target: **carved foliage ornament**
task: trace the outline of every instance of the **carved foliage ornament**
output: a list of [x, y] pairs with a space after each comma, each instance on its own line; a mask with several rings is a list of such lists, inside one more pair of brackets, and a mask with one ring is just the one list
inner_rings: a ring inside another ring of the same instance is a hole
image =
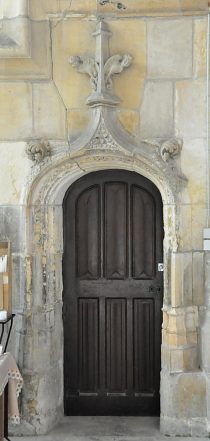
[[79, 73], [83, 73], [89, 75], [90, 79], [91, 88], [94, 90], [98, 89], [97, 88], [98, 76], [98, 65], [95, 60], [95, 59], [91, 57], [81, 56], [73, 56], [69, 57], [69, 62], [72, 66], [72, 67], [76, 68]]
[[[91, 87], [95, 92], [97, 89], [99, 73], [99, 65], [94, 58], [90, 57], [82, 56], [69, 56], [69, 62], [72, 66], [72, 67], [76, 68], [78, 72], [86, 74], [90, 76], [90, 83]], [[121, 55], [117, 54], [110, 57], [106, 62], [104, 66], [104, 75], [105, 85], [107, 89], [111, 90], [113, 85], [112, 76], [115, 74], [119, 74], [126, 68], [130, 66], [132, 61], [132, 57], [128, 54]]]
[[44, 140], [35, 140], [29, 142], [26, 148], [26, 153], [31, 160], [36, 163], [40, 163], [44, 158], [51, 155], [51, 147], [49, 142]]
[[105, 123], [103, 119], [102, 118], [100, 124], [96, 133], [92, 139], [87, 146], [87, 149], [94, 150], [107, 150], [115, 152], [122, 149], [119, 148], [119, 146], [113, 138], [107, 129]]
[[107, 89], [111, 89], [113, 85], [112, 78], [113, 74], [120, 74], [123, 70], [131, 65], [132, 59], [131, 55], [127, 54], [121, 55], [117, 54], [112, 56], [106, 61], [104, 68], [105, 84], [107, 88]]
[[90, 78], [90, 82], [93, 93], [87, 100], [87, 104], [92, 107], [104, 105], [109, 106], [114, 106], [118, 105], [120, 101], [118, 97], [115, 96], [111, 93], [113, 84], [112, 79], [113, 75], [120, 73], [131, 65], [132, 59], [131, 55], [127, 54], [116, 54], [110, 57], [109, 50], [109, 43], [108, 41], [112, 34], [109, 30], [107, 24], [103, 21], [99, 21], [96, 27], [96, 31], [92, 34], [96, 37], [96, 50], [95, 57], [91, 57], [83, 55], [77, 55], [69, 57], [69, 63], [80, 73], [87, 74]]

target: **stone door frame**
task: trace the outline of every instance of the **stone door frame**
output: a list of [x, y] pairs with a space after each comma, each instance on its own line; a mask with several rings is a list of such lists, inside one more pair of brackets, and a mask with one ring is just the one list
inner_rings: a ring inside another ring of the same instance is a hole
[[[170, 432], [171, 421], [167, 414], [166, 398], [170, 399], [168, 385], [171, 373], [189, 372], [197, 368], [197, 312], [196, 307], [177, 307], [177, 294], [172, 288], [176, 274], [176, 267], [179, 271], [182, 260], [182, 256], [178, 249], [179, 206], [178, 202], [183, 180], [178, 161], [174, 160], [173, 153], [177, 154], [177, 144], [175, 140], [165, 141], [160, 146], [156, 140], [142, 141], [135, 139], [122, 130], [111, 111], [99, 109], [93, 111], [93, 119], [86, 133], [70, 146], [51, 142], [51, 157], [46, 157], [42, 163], [35, 164], [22, 197], [24, 223], [26, 227], [25, 234], [25, 256], [24, 260], [25, 288], [24, 311], [25, 324], [23, 373], [25, 381], [25, 385], [22, 400], [23, 418], [19, 433], [32, 434], [45, 434], [63, 417], [63, 350], [62, 293], [63, 215], [62, 204], [66, 192], [73, 182], [90, 172], [109, 169], [121, 169], [135, 172], [147, 178], [155, 184], [162, 196], [165, 235], [164, 240], [164, 288], [161, 393], [161, 418], [163, 431]], [[192, 344], [186, 347], [179, 339], [179, 334], [187, 336], [188, 330], [194, 337]], [[183, 277], [179, 272], [178, 277]]]

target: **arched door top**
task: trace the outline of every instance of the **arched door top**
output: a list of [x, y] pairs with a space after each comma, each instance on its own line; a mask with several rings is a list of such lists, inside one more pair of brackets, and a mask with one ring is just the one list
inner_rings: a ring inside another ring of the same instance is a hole
[[162, 273], [158, 272], [158, 263], [163, 261], [163, 235], [162, 202], [160, 194], [156, 187], [145, 178], [133, 172], [118, 170], [107, 170], [88, 174], [73, 184], [67, 193], [64, 202], [64, 256], [63, 260], [64, 304], [64, 320], [65, 410], [66, 414], [115, 415], [153, 415], [159, 412], [161, 314], [163, 287]]

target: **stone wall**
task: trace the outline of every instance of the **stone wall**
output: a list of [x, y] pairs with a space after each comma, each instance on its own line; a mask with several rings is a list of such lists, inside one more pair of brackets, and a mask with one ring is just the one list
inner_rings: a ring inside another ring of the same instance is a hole
[[[25, 386], [22, 402], [23, 418], [20, 433], [44, 433], [59, 419], [62, 412], [62, 281], [61, 272], [62, 250], [62, 199], [69, 185], [83, 173], [101, 168], [126, 168], [146, 175], [158, 185], [158, 180], [153, 169], [142, 167], [138, 161], [141, 154], [141, 143], [148, 146], [148, 160], [153, 145], [158, 146], [168, 139], [177, 138], [183, 143], [181, 154], [175, 161], [178, 195], [168, 199], [164, 171], [160, 187], [164, 202], [165, 254], [165, 292], [162, 355], [162, 430], [169, 434], [208, 434], [208, 375], [200, 354], [200, 327], [205, 321], [203, 229], [206, 225], [207, 213], [207, 131], [206, 127], [207, 91], [207, 1], [201, 0], [139, 0], [123, 0], [126, 9], [118, 10], [115, 4], [100, 5], [96, 0], [15, 0], [4, 0], [1, 7], [0, 54], [0, 147], [1, 151], [0, 204], [1, 239], [11, 239], [13, 254], [13, 307], [17, 316], [11, 349], [14, 353], [23, 371]], [[89, 76], [79, 74], [69, 63], [69, 56], [95, 53], [95, 39], [92, 35], [95, 29], [97, 17], [103, 15], [113, 35], [110, 41], [110, 53], [130, 53], [133, 60], [132, 65], [120, 75], [114, 76], [114, 91], [123, 100], [115, 112], [125, 134], [123, 144], [136, 144], [135, 155], [111, 157], [103, 151], [89, 159], [85, 142], [83, 153], [73, 154], [73, 147], [84, 133], [89, 134], [93, 113], [86, 105], [86, 99], [90, 92]], [[51, 143], [52, 155], [41, 164], [34, 165], [26, 153], [27, 144], [43, 139]], [[205, 326], [204, 333], [208, 342], [209, 327]], [[183, 180], [185, 185], [179, 185], [179, 175]]]

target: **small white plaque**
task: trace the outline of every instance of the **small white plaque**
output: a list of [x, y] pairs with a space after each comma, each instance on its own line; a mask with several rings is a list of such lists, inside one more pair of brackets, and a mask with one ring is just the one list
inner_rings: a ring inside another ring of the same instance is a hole
[[209, 239], [210, 241], [210, 228], [204, 228], [203, 231], [203, 238], [205, 239]]
[[210, 239], [204, 239], [203, 242], [203, 247], [204, 251], [210, 251]]
[[7, 319], [7, 311], [5, 310], [0, 310], [0, 321], [3, 321]]

